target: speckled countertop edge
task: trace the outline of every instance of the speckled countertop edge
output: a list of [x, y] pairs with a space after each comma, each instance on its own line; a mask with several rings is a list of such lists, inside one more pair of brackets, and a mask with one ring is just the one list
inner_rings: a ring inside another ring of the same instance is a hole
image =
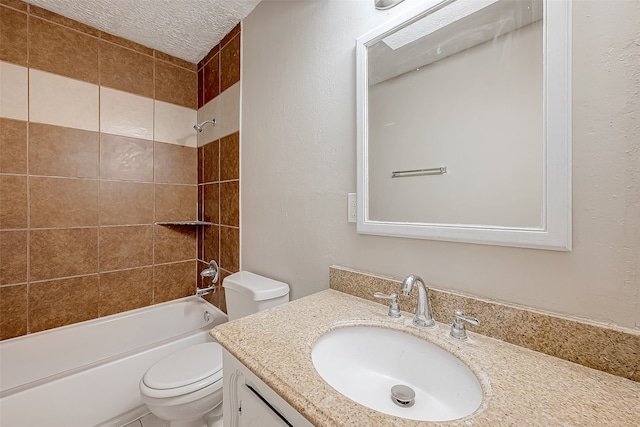
[[[215, 327], [210, 334], [228, 351], [316, 426], [516, 426], [622, 426], [635, 425], [640, 417], [640, 383], [618, 377], [498, 340], [470, 332], [468, 342], [456, 342], [448, 337], [449, 325], [438, 324], [436, 329], [423, 330], [410, 326], [412, 315], [403, 311], [401, 320], [388, 318], [386, 306], [329, 289], [304, 298]], [[386, 415], [353, 402], [333, 389], [315, 371], [311, 358], [311, 349], [315, 341], [329, 330], [354, 324], [367, 325], [400, 330], [431, 342], [453, 353], [470, 367], [482, 384], [484, 398], [480, 408], [469, 417], [445, 422], [424, 422], [408, 420]]]

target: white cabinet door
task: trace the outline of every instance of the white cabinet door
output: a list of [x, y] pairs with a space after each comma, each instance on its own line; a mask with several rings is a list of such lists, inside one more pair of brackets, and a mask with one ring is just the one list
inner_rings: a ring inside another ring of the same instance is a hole
[[224, 427], [315, 427], [280, 396], [226, 350], [223, 350], [223, 370], [224, 374], [223, 401]]
[[240, 402], [240, 406], [241, 410], [238, 417], [238, 427], [291, 427], [291, 423], [284, 421], [282, 416], [277, 414], [275, 410], [258, 396], [255, 391], [249, 388], [246, 384], [242, 384], [238, 389], [238, 395]]

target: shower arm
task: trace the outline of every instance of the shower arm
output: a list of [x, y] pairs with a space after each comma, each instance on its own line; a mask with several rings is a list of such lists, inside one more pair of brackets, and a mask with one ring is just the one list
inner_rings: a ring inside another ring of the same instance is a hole
[[199, 124], [196, 124], [192, 127], [199, 133], [201, 133], [203, 130], [204, 125], [208, 124], [206, 123], [211, 123], [214, 127], [216, 124], [216, 119], [214, 118], [210, 120], [206, 120]]

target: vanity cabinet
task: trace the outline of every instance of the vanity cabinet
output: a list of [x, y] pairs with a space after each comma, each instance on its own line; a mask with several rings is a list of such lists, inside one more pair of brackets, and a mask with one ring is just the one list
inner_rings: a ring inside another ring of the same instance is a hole
[[223, 397], [224, 427], [312, 427], [314, 426], [292, 407], [226, 350], [223, 350], [223, 370], [224, 374], [223, 383]]

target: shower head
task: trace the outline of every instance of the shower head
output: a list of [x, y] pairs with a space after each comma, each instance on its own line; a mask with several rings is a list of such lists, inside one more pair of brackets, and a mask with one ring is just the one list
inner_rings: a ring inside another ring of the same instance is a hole
[[208, 123], [210, 123], [215, 126], [216, 122], [215, 118], [210, 120], [206, 120], [203, 122], [199, 124], [194, 125], [193, 128], [199, 133], [203, 131], [203, 126]]

